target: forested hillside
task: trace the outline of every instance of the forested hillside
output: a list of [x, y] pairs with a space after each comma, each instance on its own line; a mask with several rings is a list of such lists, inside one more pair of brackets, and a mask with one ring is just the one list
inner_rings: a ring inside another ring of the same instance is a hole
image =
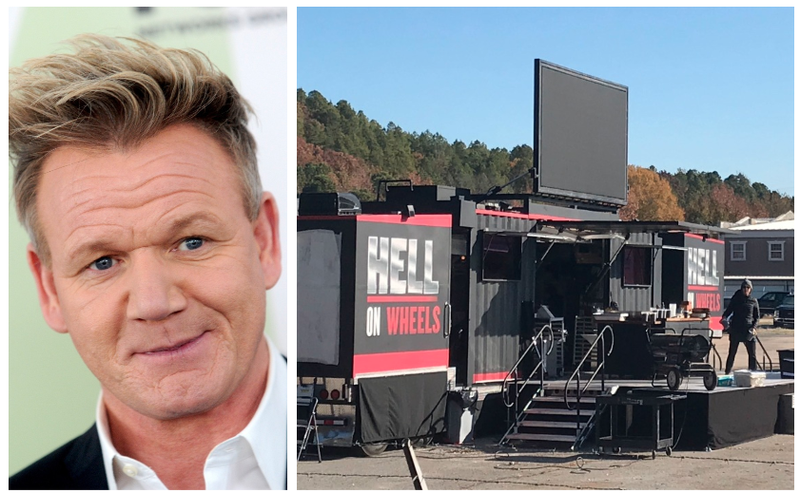
[[[334, 105], [318, 92], [297, 89], [297, 148], [298, 162], [297, 177], [298, 191], [352, 191], [363, 199], [374, 200], [377, 182], [387, 179], [410, 179], [416, 184], [440, 184], [467, 188], [476, 193], [484, 193], [494, 186], [504, 184], [529, 169], [533, 161], [533, 149], [523, 143], [510, 150], [503, 148], [489, 149], [483, 142], [475, 141], [468, 145], [458, 140], [451, 143], [442, 135], [428, 131], [409, 133], [390, 121], [385, 127], [353, 108], [344, 99]], [[631, 165], [628, 170], [629, 192], [628, 205], [619, 212], [624, 219], [655, 220], [683, 220], [705, 224], [717, 224], [721, 221], [734, 221], [744, 217], [774, 217], [793, 209], [793, 198], [768, 189], [763, 183], [752, 183], [742, 174], [732, 175], [724, 179], [717, 173], [680, 169], [676, 174]], [[531, 181], [525, 177], [505, 189], [506, 193], [531, 191]]]

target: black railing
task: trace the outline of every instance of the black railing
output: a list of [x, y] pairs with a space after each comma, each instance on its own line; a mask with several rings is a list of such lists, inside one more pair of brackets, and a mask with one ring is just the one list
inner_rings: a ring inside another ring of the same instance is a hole
[[767, 351], [760, 340], [760, 339], [756, 334], [755, 338], [762, 350], [763, 354], [766, 358], [762, 357], [762, 361], [760, 367], [762, 371], [766, 371], [766, 361], [767, 359], [769, 362], [769, 372], [773, 372], [773, 364], [772, 360]]
[[[610, 355], [613, 350], [614, 344], [614, 334], [611, 325], [606, 325], [599, 332], [580, 362], [576, 365], [576, 369], [566, 383], [564, 389], [564, 401], [568, 410], [574, 409], [570, 406], [568, 393], [569, 387], [574, 379], [576, 382], [576, 394], [575, 398], [576, 402], [576, 442], [580, 439], [581, 433], [581, 419], [580, 415], [581, 407], [581, 397], [596, 377], [599, 371], [601, 375], [601, 393], [605, 393], [605, 359], [606, 355]], [[598, 344], [600, 344], [600, 353], [598, 359], [597, 367], [583, 387], [581, 387], [581, 368]], [[606, 352], [605, 345], [605, 335], [607, 331], [610, 336], [611, 342], [608, 352]]]
[[[517, 426], [521, 417], [531, 404], [532, 399], [527, 402], [522, 410], [519, 409], [519, 398], [525, 388], [530, 382], [533, 376], [539, 371], [539, 388], [537, 392], [541, 392], [544, 387], [544, 370], [542, 367], [545, 361], [545, 357], [551, 353], [555, 343], [554, 333], [550, 324], [545, 324], [531, 340], [528, 346], [505, 377], [502, 383], [502, 388], [503, 402], [509, 411], [513, 406], [514, 419], [511, 423], [507, 431], [501, 439], [499, 443], [503, 443], [505, 439]], [[534, 347], [539, 359], [537, 363], [524, 379], [520, 386], [520, 382], [518, 368]], [[515, 393], [513, 401], [509, 401], [510, 391], [510, 384], [513, 382], [515, 389]], [[547, 340], [545, 336], [545, 330], [549, 334], [550, 342], [549, 347], [545, 347]]]

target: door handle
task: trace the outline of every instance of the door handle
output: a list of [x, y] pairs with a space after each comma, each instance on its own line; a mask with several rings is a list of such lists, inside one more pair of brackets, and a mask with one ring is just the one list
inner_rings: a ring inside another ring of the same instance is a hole
[[451, 324], [452, 308], [450, 302], [445, 302], [444, 311], [444, 325], [443, 336], [446, 338], [450, 336], [451, 328]]

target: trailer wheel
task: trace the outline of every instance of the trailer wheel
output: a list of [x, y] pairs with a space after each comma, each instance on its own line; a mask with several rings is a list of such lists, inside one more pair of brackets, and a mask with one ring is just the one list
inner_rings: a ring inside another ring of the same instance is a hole
[[388, 442], [374, 442], [374, 443], [361, 444], [361, 449], [364, 454], [369, 457], [377, 457], [381, 455], [388, 447]]
[[716, 372], [712, 371], [708, 373], [705, 373], [703, 377], [703, 381], [705, 388], [709, 391], [713, 390], [717, 387], [718, 379]]
[[411, 443], [413, 447], [417, 448], [426, 447], [432, 443], [433, 437], [429, 435], [430, 436], [426, 436], [410, 439], [410, 443]]
[[667, 383], [669, 388], [674, 391], [679, 389], [682, 380], [682, 376], [678, 368], [670, 368], [667, 373], [666, 378], [667, 376]]

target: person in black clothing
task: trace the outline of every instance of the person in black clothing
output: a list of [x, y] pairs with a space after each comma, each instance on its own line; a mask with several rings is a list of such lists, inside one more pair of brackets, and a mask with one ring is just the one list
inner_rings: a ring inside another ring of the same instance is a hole
[[755, 353], [755, 328], [760, 317], [758, 301], [752, 296], [752, 283], [746, 279], [742, 282], [741, 289], [734, 294], [722, 317], [723, 324], [728, 317], [732, 315], [728, 328], [730, 345], [725, 370], [725, 374], [730, 374], [732, 369], [739, 343], [744, 343], [748, 356], [748, 366], [751, 371], [757, 370], [757, 365]]

